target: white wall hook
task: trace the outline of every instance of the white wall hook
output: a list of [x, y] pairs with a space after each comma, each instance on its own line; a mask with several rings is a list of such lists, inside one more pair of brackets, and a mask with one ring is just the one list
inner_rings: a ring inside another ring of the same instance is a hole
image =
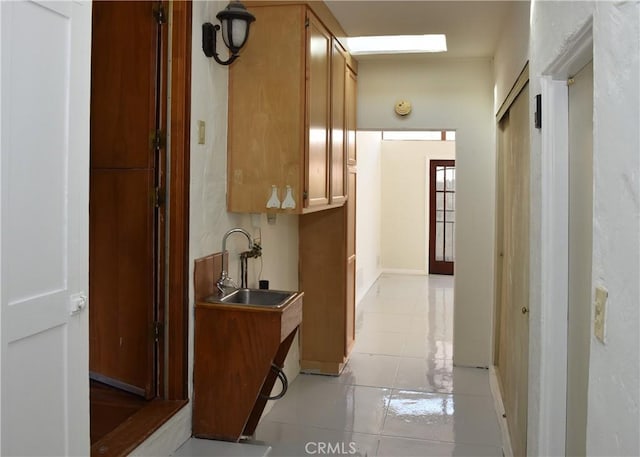
[[294, 209], [296, 206], [295, 201], [292, 195], [292, 189], [290, 185], [286, 185], [286, 195], [284, 200], [282, 204], [282, 209]]
[[280, 208], [280, 201], [278, 197], [277, 187], [274, 185], [272, 185], [272, 190], [271, 195], [266, 205], [267, 208]]

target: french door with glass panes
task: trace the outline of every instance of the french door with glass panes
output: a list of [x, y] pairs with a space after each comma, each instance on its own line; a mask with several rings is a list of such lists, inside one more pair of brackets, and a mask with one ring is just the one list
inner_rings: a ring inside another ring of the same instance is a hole
[[440, 274], [453, 275], [455, 255], [454, 233], [455, 221], [455, 160], [431, 160], [430, 165], [430, 196], [429, 227], [429, 274]]

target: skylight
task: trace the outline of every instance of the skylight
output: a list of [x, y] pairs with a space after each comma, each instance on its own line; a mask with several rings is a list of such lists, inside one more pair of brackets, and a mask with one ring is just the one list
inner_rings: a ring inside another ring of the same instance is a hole
[[355, 55], [374, 54], [420, 53], [445, 52], [447, 49], [446, 40], [446, 36], [442, 34], [431, 34], [427, 35], [411, 35], [377, 36], [347, 37], [347, 46], [351, 54]]

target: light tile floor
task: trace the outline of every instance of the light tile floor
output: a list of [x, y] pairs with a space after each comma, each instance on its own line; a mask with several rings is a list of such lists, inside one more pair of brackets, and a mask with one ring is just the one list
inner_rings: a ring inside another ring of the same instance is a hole
[[444, 276], [414, 276], [382, 275], [358, 306], [357, 341], [348, 363], [340, 377], [312, 375], [299, 375], [290, 386], [287, 395], [276, 403], [259, 425], [255, 439], [272, 447], [271, 456], [340, 455], [399, 456], [502, 456], [501, 440], [498, 423], [490, 390], [488, 370], [453, 366], [453, 278]]

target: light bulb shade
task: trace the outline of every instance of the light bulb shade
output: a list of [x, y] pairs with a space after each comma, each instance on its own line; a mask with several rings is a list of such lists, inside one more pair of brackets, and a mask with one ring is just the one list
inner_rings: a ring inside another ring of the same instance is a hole
[[255, 21], [255, 17], [250, 13], [246, 9], [242, 3], [238, 1], [232, 1], [225, 9], [219, 12], [216, 16], [222, 24], [222, 36], [225, 44], [229, 49], [233, 55], [237, 54], [247, 40], [251, 22]]

